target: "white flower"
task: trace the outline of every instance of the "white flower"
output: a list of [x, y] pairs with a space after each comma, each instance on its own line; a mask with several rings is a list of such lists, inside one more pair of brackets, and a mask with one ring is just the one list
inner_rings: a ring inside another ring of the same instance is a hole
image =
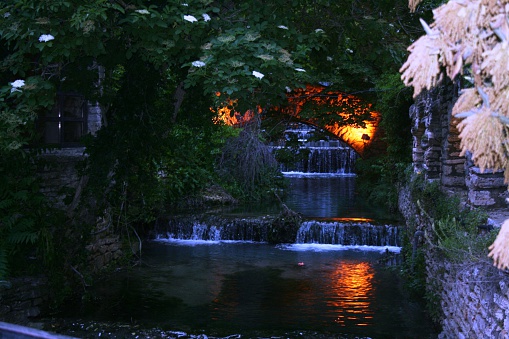
[[18, 79], [11, 83], [12, 87], [15, 88], [20, 88], [24, 86], [25, 84], [25, 80], [20, 80]]
[[7, 18], [11, 15], [10, 12], [7, 12], [4, 14], [4, 18]]
[[206, 64], [202, 61], [197, 60], [199, 61], [194, 61], [192, 62], [192, 66], [197, 67], [204, 67]]
[[318, 33], [324, 33], [324, 30], [322, 29], [315, 29], [315, 32]]
[[44, 34], [40, 36], [39, 39], [40, 42], [47, 42], [53, 40], [54, 40], [54, 36], [53, 36], [49, 34]]
[[183, 3], [182, 6], [186, 6], [187, 8], [188, 4], [187, 3]]
[[326, 57], [327, 61], [331, 61], [334, 59], [332, 57], [328, 56], [327, 55], [327, 59]]
[[306, 72], [304, 69], [300, 68], [295, 68], [295, 71], [302, 72]]
[[265, 75], [261, 73], [256, 71], [254, 71], [253, 70], [252, 75], [259, 79], [262, 79], [264, 76]]
[[204, 13], [203, 15], [202, 13], [202, 16], [205, 22], [210, 21], [211, 19], [211, 18], [208, 14]]
[[25, 80], [15, 80], [15, 81], [11, 83], [12, 88], [11, 89], [11, 93], [13, 92], [20, 91], [18, 92], [22, 91], [19, 89], [25, 85]]
[[288, 30], [288, 27], [287, 27], [283, 25], [279, 25], [278, 28]]
[[11, 93], [14, 92], [18, 91], [21, 92], [20, 88], [24, 86], [25, 86], [25, 80], [15, 80], [15, 81], [11, 83], [12, 88], [11, 89]]
[[190, 15], [185, 15], [184, 18], [184, 20], [191, 22], [197, 22], [197, 20], [194, 16]]
[[290, 93], [292, 91], [290, 87], [286, 86], [285, 88], [288, 93]]
[[353, 53], [353, 50], [352, 50], [348, 48], [345, 50], [349, 53]]
[[150, 14], [148, 10], [144, 9], [140, 10], [136, 10], [134, 11], [140, 14]]

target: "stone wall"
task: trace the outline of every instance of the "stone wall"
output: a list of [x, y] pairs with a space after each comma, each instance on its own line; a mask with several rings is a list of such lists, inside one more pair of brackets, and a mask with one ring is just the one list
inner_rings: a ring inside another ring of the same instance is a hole
[[[53, 150], [39, 156], [40, 162], [39, 174], [42, 178], [41, 190], [53, 203], [55, 207], [66, 210], [71, 203], [75, 198], [78, 187], [86, 185], [86, 177], [82, 177], [80, 170], [85, 159], [84, 148], [64, 148], [66, 149]], [[89, 253], [89, 267], [86, 269], [94, 272], [98, 271], [107, 266], [113, 261], [123, 256], [122, 245], [119, 236], [112, 233], [111, 222], [101, 218], [97, 219], [94, 215], [90, 215], [89, 211], [85, 211], [86, 217], [81, 212], [79, 215], [82, 220], [88, 220], [91, 224], [95, 223], [91, 242], [86, 248]]]
[[[431, 220], [417, 208], [408, 190], [401, 189], [399, 199], [400, 210], [407, 221], [407, 228], [413, 239], [415, 245], [422, 246], [426, 255], [426, 278], [428, 294], [435, 296], [438, 302], [436, 306], [441, 318], [442, 332], [440, 338], [509, 338], [509, 274], [495, 268], [488, 258], [472, 261], [466, 256], [462, 264], [449, 262], [424, 240], [422, 234], [431, 234]], [[461, 155], [459, 132], [457, 128], [458, 119], [451, 117], [451, 110], [459, 89], [457, 84], [448, 83], [431, 91], [420, 94], [409, 111], [412, 121], [413, 151], [413, 166], [415, 174], [424, 176], [425, 180], [439, 182], [443, 192], [460, 197], [466, 207], [481, 207], [487, 210], [491, 217], [489, 222], [492, 226], [499, 227], [504, 219], [509, 218], [506, 200], [508, 195], [502, 172], [495, 172], [488, 170], [482, 172], [472, 162], [469, 154]]]
[[[426, 276], [426, 284], [427, 294], [436, 304], [431, 303], [433, 309], [440, 317], [441, 332], [438, 338], [509, 338], [509, 273], [501, 271], [494, 267], [488, 257], [473, 260], [469, 260], [469, 256], [465, 252], [465, 260], [460, 263], [452, 262], [444, 257], [438, 250], [428, 244], [421, 235], [425, 233], [431, 234], [431, 220], [420, 212], [413, 200], [408, 189], [401, 189], [399, 196], [400, 210], [407, 221], [407, 227], [409, 234], [413, 235], [417, 245], [422, 247], [425, 254]], [[490, 215], [489, 223], [496, 227], [500, 225], [504, 215], [497, 213]]]
[[440, 301], [440, 311], [442, 315], [442, 331], [438, 338], [509, 338], [509, 275], [497, 269], [488, 262], [454, 264], [435, 255], [429, 253], [427, 257], [427, 280], [428, 290], [437, 296]]
[[111, 221], [106, 218], [100, 218], [92, 234], [92, 240], [90, 244], [85, 247], [88, 252], [88, 269], [92, 272], [98, 272], [123, 256], [123, 246], [120, 237], [112, 232]]
[[38, 158], [38, 174], [41, 178], [41, 191], [53, 203], [55, 207], [65, 210], [67, 205], [69, 205], [73, 198], [81, 179], [79, 170], [85, 158], [83, 146], [78, 148], [68, 148], [51, 150], [41, 154]]
[[43, 305], [47, 305], [49, 297], [46, 277], [24, 277], [22, 278], [16, 278], [9, 281], [0, 281], [0, 321], [27, 325], [31, 318], [39, 316], [43, 310]]
[[413, 162], [414, 172], [423, 173], [427, 181], [439, 181], [446, 192], [459, 195], [471, 206], [481, 206], [489, 208], [503, 208], [507, 207], [505, 200], [508, 196], [507, 187], [503, 181], [503, 172], [486, 171], [482, 174], [479, 168], [473, 165], [468, 154], [465, 156], [461, 155], [459, 132], [457, 128], [458, 119], [451, 117], [451, 111], [459, 90], [458, 84], [449, 82], [430, 91], [425, 91], [417, 97], [409, 112], [412, 121], [413, 155]]

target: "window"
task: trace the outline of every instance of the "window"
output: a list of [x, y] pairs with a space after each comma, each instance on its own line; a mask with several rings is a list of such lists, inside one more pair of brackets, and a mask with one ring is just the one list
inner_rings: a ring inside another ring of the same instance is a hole
[[87, 133], [87, 106], [86, 101], [83, 96], [71, 94], [59, 94], [55, 106], [50, 110], [45, 112], [39, 119], [39, 131], [42, 137], [43, 144], [56, 144], [67, 147], [71, 146], [80, 146], [80, 138]]

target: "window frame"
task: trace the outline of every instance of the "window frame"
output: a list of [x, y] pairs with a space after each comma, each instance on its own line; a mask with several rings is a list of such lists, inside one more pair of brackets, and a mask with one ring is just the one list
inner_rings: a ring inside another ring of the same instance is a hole
[[[48, 145], [57, 145], [63, 147], [80, 147], [84, 145], [79, 141], [68, 141], [66, 138], [66, 132], [69, 123], [81, 123], [81, 133], [79, 140], [88, 133], [88, 104], [83, 95], [71, 92], [57, 92], [55, 104], [49, 111], [47, 110], [40, 114], [38, 120], [38, 127], [40, 134], [40, 139], [43, 144]], [[80, 109], [81, 116], [77, 117], [73, 116], [64, 116], [66, 101], [70, 98], [74, 98], [82, 101]], [[48, 135], [54, 136], [46, 127], [48, 123], [58, 123], [58, 129], [57, 136], [58, 142], [48, 142]], [[52, 116], [51, 113], [55, 110], [58, 112], [56, 116]]]

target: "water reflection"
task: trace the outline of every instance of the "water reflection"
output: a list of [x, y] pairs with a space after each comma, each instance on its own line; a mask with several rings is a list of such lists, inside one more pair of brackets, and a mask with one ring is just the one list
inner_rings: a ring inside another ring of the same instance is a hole
[[[65, 314], [81, 318], [89, 317], [97, 321], [133, 321], [143, 326], [175, 330], [218, 332], [227, 334], [257, 331], [279, 334], [289, 331], [313, 331], [330, 334], [334, 337], [351, 334], [381, 338], [403, 338], [408, 333], [430, 333], [418, 310], [411, 312], [400, 312], [406, 303], [398, 288], [397, 278], [389, 271], [384, 271], [376, 262], [384, 256], [376, 251], [337, 250], [326, 244], [322, 251], [306, 250], [298, 246], [276, 247], [267, 244], [245, 243], [223, 243], [212, 245], [181, 246], [177, 244], [152, 243], [145, 246], [144, 264], [129, 271], [115, 273], [111, 281], [103, 281], [94, 286], [96, 296], [82, 314], [71, 304]], [[417, 317], [419, 322], [408, 322]]]
[[383, 211], [367, 204], [364, 199], [360, 199], [356, 190], [356, 177], [346, 176], [340, 176], [318, 177], [311, 176], [307, 177], [288, 177], [289, 185], [289, 191], [285, 201], [288, 207], [295, 211], [302, 213], [306, 217], [315, 219], [322, 218], [331, 218], [348, 219], [373, 220], [390, 219], [391, 216], [384, 215]]
[[335, 269], [330, 272], [330, 289], [331, 295], [327, 305], [332, 308], [337, 315], [335, 322], [342, 326], [352, 325], [361, 326], [367, 326], [372, 325], [373, 316], [374, 312], [371, 306], [371, 302], [374, 298], [374, 287], [372, 282], [375, 271], [369, 262], [349, 262], [343, 261], [336, 264]]

